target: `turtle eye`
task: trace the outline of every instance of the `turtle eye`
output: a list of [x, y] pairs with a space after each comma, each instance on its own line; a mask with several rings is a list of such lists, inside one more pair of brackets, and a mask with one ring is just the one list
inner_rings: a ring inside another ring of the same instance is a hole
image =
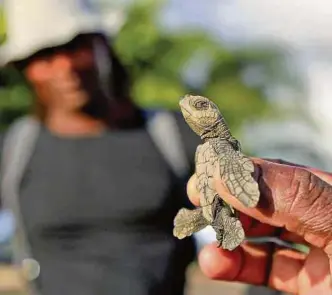
[[199, 100], [194, 103], [194, 107], [199, 110], [204, 110], [208, 109], [209, 105], [207, 101]]

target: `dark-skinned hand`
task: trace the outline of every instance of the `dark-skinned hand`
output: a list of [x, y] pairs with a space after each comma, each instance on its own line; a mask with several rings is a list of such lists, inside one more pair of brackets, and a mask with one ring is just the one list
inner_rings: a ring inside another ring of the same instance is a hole
[[[229, 251], [217, 248], [216, 244], [208, 245], [199, 253], [199, 261], [201, 269], [208, 277], [218, 280], [241, 282], [256, 285], [264, 285], [275, 289], [293, 294], [304, 295], [332, 295], [332, 185], [332, 174], [279, 160], [265, 160], [257, 158], [252, 158], [256, 166], [255, 177], [259, 185], [261, 196], [259, 204], [256, 208], [246, 208], [229, 193], [222, 183], [220, 177], [216, 176], [215, 182], [216, 188], [220, 196], [240, 212], [240, 217], [248, 237], [267, 236], [277, 236], [282, 239], [289, 241], [306, 244], [311, 248], [309, 254], [300, 253], [294, 250], [276, 247], [274, 244], [256, 245], [245, 242], [233, 251]], [[188, 196], [193, 204], [199, 205], [199, 194], [196, 189], [195, 176], [192, 176], [188, 183]]]

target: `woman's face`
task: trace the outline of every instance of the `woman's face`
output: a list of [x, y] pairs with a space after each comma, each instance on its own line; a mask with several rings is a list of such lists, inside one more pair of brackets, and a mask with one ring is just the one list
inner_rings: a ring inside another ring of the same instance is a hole
[[41, 104], [48, 108], [53, 108], [62, 109], [69, 112], [80, 110], [90, 102], [95, 96], [102, 95], [98, 79], [98, 73], [95, 59], [93, 43], [99, 36], [84, 35], [76, 38], [69, 43], [63, 46], [44, 50], [31, 57], [28, 61], [24, 71], [26, 77], [34, 89]]

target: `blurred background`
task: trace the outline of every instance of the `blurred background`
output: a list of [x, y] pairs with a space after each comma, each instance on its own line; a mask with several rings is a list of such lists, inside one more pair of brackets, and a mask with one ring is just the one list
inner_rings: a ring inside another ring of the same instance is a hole
[[[189, 92], [205, 95], [217, 103], [235, 135], [240, 141], [245, 152], [253, 156], [279, 158], [332, 171], [332, 139], [329, 132], [332, 127], [331, 105], [332, 83], [332, 31], [328, 29], [332, 24], [332, 2], [325, 0], [266, 1], [262, 0], [196, 0], [142, 0], [128, 1], [95, 0], [110, 31], [116, 32], [114, 44], [119, 56], [129, 70], [133, 82], [132, 96], [140, 107], [147, 109], [167, 109], [178, 110], [178, 97]], [[0, 70], [0, 126], [3, 131], [16, 118], [26, 113], [30, 106], [31, 95], [16, 72]], [[188, 274], [190, 278], [187, 295], [244, 294], [245, 286], [208, 281], [194, 264]], [[10, 231], [12, 221], [5, 211], [0, 220], [0, 239], [4, 241]], [[0, 1], [0, 42], [6, 41], [6, 24]], [[214, 238], [208, 230], [203, 230], [197, 237], [199, 243], [203, 244]], [[5, 265], [0, 271], [0, 291], [2, 282], [10, 281]], [[3, 265], [6, 261], [6, 247], [1, 253]], [[228, 290], [220, 293], [221, 284]], [[13, 280], [13, 289], [17, 283]]]

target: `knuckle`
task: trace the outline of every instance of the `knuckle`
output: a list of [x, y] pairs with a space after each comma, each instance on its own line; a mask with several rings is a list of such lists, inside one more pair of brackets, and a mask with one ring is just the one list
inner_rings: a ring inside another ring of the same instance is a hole
[[305, 230], [313, 230], [316, 232], [332, 232], [332, 220], [331, 216], [332, 210], [332, 187], [328, 184], [313, 174], [306, 170], [300, 169], [295, 169], [293, 176], [292, 183], [294, 190], [294, 194], [291, 200], [288, 213], [299, 221], [299, 225]]

